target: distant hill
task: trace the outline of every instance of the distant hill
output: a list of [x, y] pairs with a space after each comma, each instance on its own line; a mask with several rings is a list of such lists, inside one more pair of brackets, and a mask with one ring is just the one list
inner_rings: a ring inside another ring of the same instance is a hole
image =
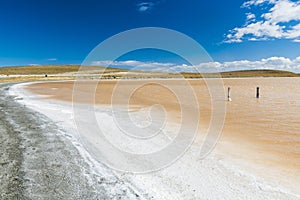
[[34, 75], [53, 74], [57, 74], [69, 72], [75, 72], [79, 70], [80, 66], [81, 65], [43, 65], [41, 66], [19, 66], [5, 67], [1, 67], [0, 70], [0, 74], [7, 75], [29, 75], [36, 74]]
[[240, 71], [221, 72], [222, 77], [300, 77], [300, 74], [293, 73], [293, 72], [278, 70], [244, 70]]
[[[71, 74], [75, 75], [78, 70], [80, 69], [80, 65], [47, 65], [43, 66], [27, 66], [5, 67], [0, 67], [0, 75], [42, 75], [67, 74]], [[186, 78], [200, 78], [203, 76], [198, 73], [182, 73], [178, 74], [172, 73], [146, 72], [148, 71], [132, 71], [124, 69], [112, 68], [107, 68], [105, 71], [109, 78], [119, 78], [124, 77], [124, 72], [128, 72], [128, 78], [175, 78], [183, 76]], [[244, 70], [240, 71], [236, 71], [222, 72], [220, 73], [223, 78], [244, 77], [300, 77], [300, 75], [292, 72], [277, 70]], [[94, 74], [100, 75], [105, 68], [89, 66], [85, 68], [88, 74], [92, 76]], [[216, 74], [208, 74], [206, 75], [214, 77]]]
[[7, 75], [21, 75], [40, 74], [54, 74], [68, 72], [74, 71], [78, 71], [79, 67], [79, 65], [65, 65], [61, 66], [20, 66], [2, 67], [0, 69], [0, 74]]
[[[238, 71], [234, 71], [222, 72], [219, 74], [224, 78], [234, 78], [253, 77], [300, 77], [300, 74], [293, 73], [293, 72], [277, 70], [242, 70]], [[181, 73], [184, 77], [189, 78], [201, 78], [202, 76], [201, 74], [191, 73]], [[214, 77], [214, 74], [207, 74], [208, 78], [210, 76]]]

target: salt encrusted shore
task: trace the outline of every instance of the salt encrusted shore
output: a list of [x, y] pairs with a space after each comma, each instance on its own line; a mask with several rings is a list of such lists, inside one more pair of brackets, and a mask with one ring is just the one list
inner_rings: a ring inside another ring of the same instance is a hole
[[0, 199], [144, 199], [132, 186], [124, 184], [124, 182], [108, 169], [99, 167], [100, 171], [92, 167], [90, 158], [78, 150], [72, 141], [72, 135], [68, 135], [66, 131], [55, 122], [43, 114], [32, 109], [22, 99], [23, 97], [14, 95], [10, 84], [1, 85], [0, 100], [0, 144]]
[[[262, 179], [249, 173], [238, 166], [233, 165], [224, 159], [217, 158], [214, 153], [203, 160], [197, 159], [198, 149], [195, 145], [181, 158], [170, 166], [160, 171], [146, 174], [131, 174], [116, 172], [95, 161], [88, 153], [76, 138], [76, 127], [73, 120], [72, 105], [64, 102], [42, 99], [34, 94], [29, 93], [23, 89], [24, 84], [18, 84], [9, 89], [10, 97], [18, 107], [13, 109], [22, 111], [15, 115], [24, 116], [24, 109], [30, 110], [31, 114], [19, 120], [24, 124], [28, 124], [26, 130], [21, 130], [18, 136], [21, 142], [23, 158], [19, 165], [21, 173], [20, 180], [20, 185], [24, 188], [20, 194], [30, 198], [44, 198], [48, 197], [69, 199], [84, 198], [90, 199], [111, 198], [133, 199], [137, 198], [154, 199], [299, 199], [298, 194], [293, 194], [281, 187], [266, 182]], [[102, 120], [112, 121], [109, 108], [99, 106], [98, 113]], [[106, 128], [111, 129], [113, 124]], [[32, 122], [25, 121], [32, 120]]]

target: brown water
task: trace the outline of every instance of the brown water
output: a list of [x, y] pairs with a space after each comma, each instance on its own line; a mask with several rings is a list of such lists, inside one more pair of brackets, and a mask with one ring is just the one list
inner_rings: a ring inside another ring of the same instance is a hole
[[[242, 163], [248, 168], [256, 172], [269, 179], [295, 189], [299, 191], [300, 176], [300, 78], [254, 78], [252, 79], [231, 79], [225, 80], [225, 85], [232, 87], [232, 102], [227, 102], [227, 115], [224, 130], [224, 138], [229, 137], [232, 145], [234, 143], [234, 148], [226, 146], [233, 151], [229, 151], [236, 161], [246, 161]], [[261, 98], [255, 99], [257, 85], [260, 87]]]
[[[300, 113], [300, 78], [270, 78], [265, 79], [227, 80], [224, 82], [232, 87], [232, 97], [233, 101], [227, 103], [227, 116], [225, 128], [234, 130], [238, 130], [239, 133], [252, 139], [268, 145], [265, 149], [283, 155], [290, 154], [299, 160], [290, 160], [296, 164], [300, 164]], [[260, 86], [261, 90], [261, 98], [257, 99], [255, 98], [255, 86]]]
[[[298, 188], [300, 181], [300, 78], [245, 78], [241, 79], [224, 79], [224, 90], [231, 86], [231, 102], [224, 100], [227, 107], [226, 118], [221, 138], [217, 148], [217, 155], [219, 159], [228, 159], [233, 163], [243, 166], [245, 169], [258, 174], [262, 177], [290, 188], [295, 191], [300, 192]], [[132, 96], [129, 102], [131, 105], [146, 106], [152, 105], [158, 103], [163, 105], [175, 120], [180, 119], [180, 106], [177, 99], [172, 92], [161, 86], [156, 84], [146, 84], [145, 86], [138, 89]], [[49, 83], [38, 83], [27, 86], [30, 91], [42, 95], [51, 95], [50, 99], [57, 99], [65, 101], [72, 101], [73, 82], [51, 82]], [[191, 80], [190, 83], [197, 95], [198, 101], [200, 105], [200, 118], [201, 132], [205, 132], [205, 130], [209, 125], [211, 113], [210, 107], [210, 97], [205, 84], [202, 80]], [[103, 104], [110, 104], [116, 81], [103, 81], [98, 85], [96, 99], [96, 103]], [[138, 81], [128, 81], [122, 81], [119, 85], [124, 93], [133, 85], [141, 85], [141, 83], [150, 83], [151, 81], [142, 80]], [[184, 92], [185, 88], [182, 88], [182, 82], [178, 80], [162, 80], [158, 82], [163, 85], [172, 84], [179, 88]], [[261, 98], [257, 99], [256, 96], [256, 87], [260, 87]], [[85, 91], [81, 91], [83, 98], [85, 95]], [[85, 102], [84, 97], [82, 102]]]

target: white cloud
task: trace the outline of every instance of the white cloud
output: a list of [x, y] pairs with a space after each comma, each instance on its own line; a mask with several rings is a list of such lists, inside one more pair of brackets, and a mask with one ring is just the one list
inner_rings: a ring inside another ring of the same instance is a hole
[[227, 42], [237, 42], [235, 41], [241, 42], [246, 35], [251, 35], [252, 40], [256, 39], [257, 41], [258, 39], [262, 40], [269, 37], [276, 38], [282, 38], [283, 32], [282, 27], [278, 25], [274, 25], [269, 23], [270, 22], [260, 22], [262, 21], [259, 22], [251, 23], [248, 25], [242, 28], [237, 28], [233, 29], [232, 33], [228, 35], [227, 36], [228, 39]]
[[278, 0], [270, 10], [269, 12], [262, 15], [266, 20], [272, 23], [276, 23], [274, 24], [285, 22], [289, 22], [293, 20], [300, 20], [300, 3], [298, 2], [293, 2], [289, 0]]
[[136, 4], [137, 8], [137, 10], [141, 13], [148, 13], [156, 7], [165, 1], [166, 0], [148, 0], [146, 1], [140, 1], [140, 2]]
[[250, 21], [254, 21], [256, 17], [255, 14], [251, 13], [246, 13], [247, 21], [249, 22]]
[[298, 57], [294, 60], [294, 64], [295, 63], [300, 65], [300, 56]]
[[249, 8], [249, 7], [254, 5], [255, 6], [260, 5], [266, 3], [274, 3], [277, 1], [275, 0], [252, 0], [244, 2], [244, 5], [243, 3], [242, 7], [246, 7]]
[[[296, 39], [296, 41], [300, 39], [300, 25], [299, 23], [298, 25], [296, 25], [286, 32], [286, 37], [290, 39], [294, 39], [294, 42]], [[299, 39], [297, 39], [298, 37]]]
[[[256, 15], [250, 12], [246, 12], [246, 23], [241, 27], [237, 27], [231, 30], [226, 36], [225, 42], [230, 43], [241, 42], [247, 40], [253, 41], [254, 40], [281, 39], [290, 39], [295, 42], [298, 42], [300, 39], [300, 1], [294, 2], [290, 0], [251, 0], [244, 3], [242, 7], [250, 9], [254, 6], [260, 6], [267, 11], [260, 15], [258, 19]], [[266, 5], [266, 7], [263, 6]]]
[[163, 71], [163, 69], [167, 69], [176, 65], [172, 63], [148, 62], [145, 62], [133, 60], [128, 60], [126, 61], [95, 61], [91, 62], [91, 65], [95, 66], [114, 67], [125, 67], [130, 68], [134, 70], [153, 70]]
[[49, 58], [46, 60], [51, 61], [57, 61], [59, 59], [55, 58]]
[[[271, 58], [267, 58], [256, 61], [243, 60], [228, 62], [221, 63], [217, 62], [210, 63], [210, 67], [214, 67], [219, 71], [229, 71], [244, 70], [265, 69], [285, 70], [290, 71], [296, 72], [300, 72], [300, 57], [297, 58], [293, 60], [283, 57], [269, 57]], [[202, 66], [206, 64], [202, 64], [197, 66], [200, 72], [201, 70], [202, 72]]]
[[150, 2], [141, 2], [143, 3], [138, 3], [137, 6], [138, 11], [141, 12], [146, 12], [152, 10], [153, 6], [154, 8], [154, 3]]
[[227, 62], [219, 63], [221, 62], [214, 62], [202, 63], [194, 66], [183, 64], [180, 65], [172, 63], [148, 62], [144, 62], [132, 60], [126, 61], [95, 61], [91, 64], [94, 65], [109, 67], [129, 67], [135, 70], [144, 70], [162, 72], [214, 72], [230, 71], [243, 70], [266, 69], [284, 70], [291, 71], [299, 73], [300, 71], [300, 56], [293, 60], [288, 58], [282, 57], [271, 57], [256, 61], [242, 60]]

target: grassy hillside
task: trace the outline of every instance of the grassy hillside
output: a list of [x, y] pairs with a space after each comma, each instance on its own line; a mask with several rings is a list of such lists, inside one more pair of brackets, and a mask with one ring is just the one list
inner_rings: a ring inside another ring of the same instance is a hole
[[[277, 70], [244, 70], [240, 71], [236, 71], [222, 72], [219, 74], [224, 78], [233, 78], [252, 77], [300, 77], [300, 74], [297, 74], [292, 72]], [[181, 73], [184, 77], [189, 78], [201, 78], [202, 76], [201, 74], [191, 73]], [[216, 75], [212, 74], [207, 74], [208, 78], [209, 76], [213, 77]]]
[[0, 68], [0, 74], [9, 75], [24, 75], [39, 74], [37, 75], [46, 74], [56, 74], [70, 72], [75, 72], [79, 70], [80, 65], [48, 65], [50, 66], [44, 65], [46, 66], [24, 66], [8, 67], [4, 67]]
[[[48, 79], [52, 76], [52, 79], [75, 79], [69, 74], [75, 74], [80, 69], [80, 65], [50, 65], [48, 66], [28, 66], [8, 67], [4, 67], [0, 68], [0, 75], [2, 75], [1, 81], [3, 82], [4, 80], [9, 81], [8, 79], [15, 80], [27, 80], [41, 79], [45, 80], [45, 77], [41, 78], [47, 73]], [[149, 72], [143, 71], [132, 71], [124, 69], [111, 68], [107, 68], [103, 74], [102, 78], [177, 78], [182, 76], [186, 78], [201, 78], [203, 75], [196, 73], [183, 73], [179, 74], [167, 73]], [[245, 70], [243, 71], [238, 71], [224, 72], [220, 73], [223, 78], [242, 77], [300, 77], [300, 74], [298, 74], [286, 71], [274, 70]], [[92, 76], [99, 77], [99, 74], [102, 74], [105, 68], [99, 67], [94, 67], [90, 66], [84, 68], [86, 69], [85, 73], [92, 77]], [[31, 77], [15, 77], [12, 75], [31, 75]], [[205, 74], [212, 78], [217, 76], [214, 74]], [[124, 75], [123, 72], [128, 72], [128, 74]], [[53, 76], [57, 74], [61, 74], [60, 76]], [[38, 77], [34, 77], [35, 74]], [[62, 75], [64, 73], [68, 74]]]
[[300, 77], [300, 74], [293, 73], [293, 72], [277, 70], [244, 70], [242, 71], [237, 71], [225, 72], [221, 73], [222, 77], [259, 77]]

